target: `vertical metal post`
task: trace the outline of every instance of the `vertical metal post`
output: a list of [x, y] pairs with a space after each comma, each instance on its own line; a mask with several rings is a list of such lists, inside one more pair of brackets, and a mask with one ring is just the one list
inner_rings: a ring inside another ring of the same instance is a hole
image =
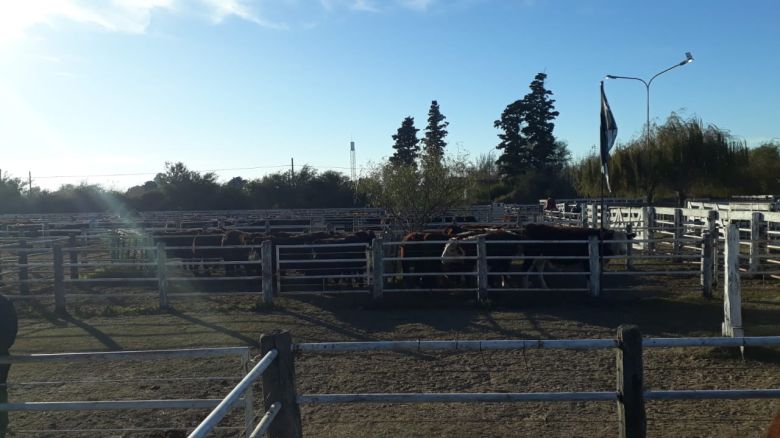
[[599, 204], [595, 201], [591, 203], [590, 209], [592, 212], [591, 223], [591, 227], [594, 228], [599, 228], [600, 224], [599, 219]]
[[736, 224], [731, 223], [726, 230], [725, 260], [724, 319], [722, 326], [722, 336], [743, 337], [741, 305], [741, 287], [739, 269], [739, 231]]
[[68, 241], [68, 245], [70, 248], [69, 254], [70, 274], [70, 279], [77, 279], [79, 278], [78, 257], [78, 251], [75, 250], [76, 244], [76, 238], [75, 234], [70, 234]]
[[371, 245], [372, 263], [372, 298], [377, 300], [382, 298], [383, 294], [384, 278], [383, 245], [383, 238], [374, 238]]
[[647, 250], [650, 254], [655, 252], [655, 244], [654, 239], [656, 227], [656, 214], [655, 207], [649, 206], [651, 207], [645, 207], [646, 213], [646, 220], [645, 224], [646, 230], [646, 235], [643, 237], [648, 240], [647, 245]]
[[272, 304], [274, 295], [273, 267], [272, 246], [272, 241], [268, 240], [264, 240], [261, 244], [261, 261], [262, 283], [263, 304]]
[[[249, 437], [254, 429], [254, 402], [252, 385], [249, 385], [244, 393], [245, 436]], [[251, 371], [252, 367], [250, 360], [249, 350], [245, 350], [241, 357], [241, 364], [244, 377]]]
[[26, 251], [29, 247], [26, 240], [21, 240], [17, 243], [20, 250], [18, 253], [18, 274], [19, 286], [20, 294], [25, 295], [29, 294], [29, 283], [27, 282], [29, 279], [27, 263], [28, 265], [28, 252]]
[[[682, 246], [682, 241], [684, 233], [684, 227], [682, 209], [678, 208], [674, 208], [674, 225], [673, 250], [673, 254], [677, 256], [681, 254]], [[677, 264], [682, 260], [676, 257], [674, 260]]]
[[[634, 269], [632, 256], [633, 248], [633, 244], [630, 238], [626, 245], [626, 250], [625, 269], [629, 271], [635, 270]], [[633, 229], [633, 226], [631, 222], [628, 222], [625, 227], [625, 231], [627, 235], [632, 233]]]
[[593, 297], [599, 297], [601, 290], [601, 269], [602, 269], [600, 257], [599, 244], [599, 240], [597, 236], [590, 236], [588, 240], [589, 268], [590, 273], [589, 282], [590, 295]]
[[61, 244], [56, 244], [52, 247], [53, 255], [54, 297], [55, 307], [55, 313], [62, 315], [66, 313], [65, 304], [64, 277], [63, 256]]
[[586, 228], [588, 224], [587, 213], [587, 204], [583, 203], [578, 203], [577, 205], [580, 213], [579, 220], [579, 225], [584, 228]]
[[268, 411], [274, 402], [281, 402], [281, 409], [270, 426], [268, 434], [271, 438], [302, 438], [301, 416], [297, 398], [295, 383], [294, 357], [292, 349], [292, 340], [288, 331], [278, 331], [262, 335], [260, 340], [261, 356], [276, 348], [278, 354], [276, 358], [263, 374], [262, 381], [264, 409]]
[[712, 236], [705, 230], [702, 235], [701, 248], [701, 267], [700, 280], [702, 288], [702, 295], [705, 297], [712, 297], [713, 281], [713, 277], [714, 271], [713, 267]]
[[620, 438], [644, 438], [646, 434], [646, 420], [644, 404], [643, 375], [643, 358], [641, 334], [636, 326], [620, 325], [617, 332], [617, 339], [619, 346], [616, 359], [618, 400], [617, 405]]
[[167, 256], [164, 242], [157, 242], [157, 275], [158, 281], [159, 303], [159, 308], [162, 310], [168, 309], [169, 305], [168, 297], [167, 262]]
[[766, 248], [766, 236], [762, 232], [763, 214], [760, 212], [753, 212], [751, 215], [750, 230], [750, 247], [749, 272], [752, 273], [760, 270], [761, 262], [761, 256], [766, 252], [761, 250]]
[[488, 286], [489, 288], [488, 275], [487, 250], [485, 236], [479, 236], [477, 240], [477, 298], [478, 302], [484, 302], [488, 297]]

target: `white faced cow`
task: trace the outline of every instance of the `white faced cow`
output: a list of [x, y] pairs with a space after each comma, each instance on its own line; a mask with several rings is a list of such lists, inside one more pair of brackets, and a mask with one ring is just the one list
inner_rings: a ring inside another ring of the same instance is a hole
[[[623, 231], [574, 227], [561, 227], [543, 224], [527, 224], [523, 230], [524, 237], [527, 241], [522, 244], [523, 256], [534, 257], [525, 261], [523, 270], [527, 272], [535, 271], [539, 272], [539, 280], [543, 288], [549, 288], [543, 274], [546, 268], [575, 268], [580, 267], [582, 272], [590, 272], [589, 251], [587, 243], [588, 239], [594, 236], [599, 239], [601, 255], [606, 256], [625, 255], [627, 251], [628, 240], [635, 238], [635, 233], [627, 233]], [[544, 241], [573, 241], [570, 243], [548, 243]], [[524, 287], [528, 286], [528, 275], [524, 280]]]

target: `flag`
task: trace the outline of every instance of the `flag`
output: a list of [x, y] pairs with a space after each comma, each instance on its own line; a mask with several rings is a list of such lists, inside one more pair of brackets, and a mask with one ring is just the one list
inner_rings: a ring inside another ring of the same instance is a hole
[[604, 92], [604, 88], [603, 81], [601, 81], [601, 100], [600, 123], [600, 137], [601, 169], [606, 181], [608, 191], [611, 192], [608, 176], [608, 167], [609, 153], [613, 146], [617, 136], [618, 129]]

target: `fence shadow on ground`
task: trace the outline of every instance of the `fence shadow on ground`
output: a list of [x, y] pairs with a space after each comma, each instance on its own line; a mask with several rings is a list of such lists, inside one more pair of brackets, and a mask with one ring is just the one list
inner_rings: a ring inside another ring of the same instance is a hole
[[123, 347], [111, 337], [94, 326], [70, 314], [59, 315], [52, 311], [45, 305], [35, 300], [29, 301], [29, 310], [33, 313], [56, 326], [63, 327], [71, 324], [83, 330], [101, 343], [108, 349], [114, 351], [123, 350]]

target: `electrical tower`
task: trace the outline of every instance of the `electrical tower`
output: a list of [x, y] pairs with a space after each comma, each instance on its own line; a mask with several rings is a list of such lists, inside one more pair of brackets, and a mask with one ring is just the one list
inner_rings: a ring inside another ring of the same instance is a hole
[[354, 141], [350, 141], [350, 166], [351, 174], [350, 176], [354, 184], [357, 182], [356, 173], [356, 158], [355, 143]]

